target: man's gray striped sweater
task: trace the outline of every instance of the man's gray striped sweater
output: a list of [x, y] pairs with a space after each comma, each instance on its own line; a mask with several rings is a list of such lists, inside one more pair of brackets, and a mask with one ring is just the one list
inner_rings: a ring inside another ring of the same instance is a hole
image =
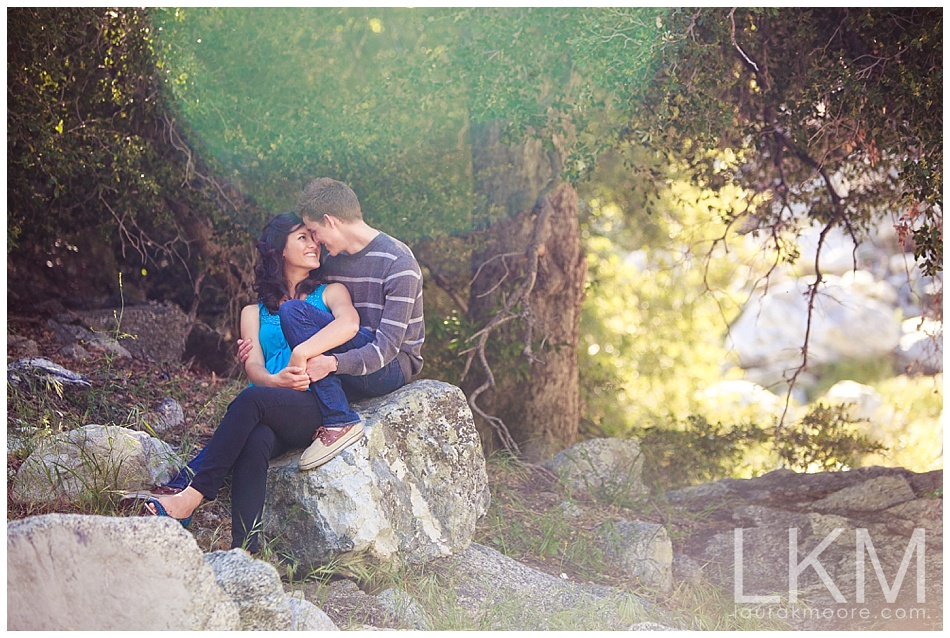
[[397, 358], [407, 382], [422, 369], [421, 347], [425, 336], [422, 295], [422, 277], [420, 267], [407, 245], [381, 232], [361, 251], [353, 255], [326, 256], [321, 271], [326, 281], [343, 283], [347, 288], [360, 318], [360, 324], [376, 332], [374, 341], [366, 346], [336, 355], [339, 363], [338, 373], [360, 376], [373, 373]]

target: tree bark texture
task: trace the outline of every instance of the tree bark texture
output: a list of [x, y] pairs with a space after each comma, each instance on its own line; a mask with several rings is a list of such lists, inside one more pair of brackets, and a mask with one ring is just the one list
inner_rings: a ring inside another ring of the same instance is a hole
[[[473, 281], [471, 285], [468, 317], [480, 327], [486, 324], [529, 273], [534, 250], [537, 254], [537, 269], [533, 289], [513, 310], [522, 316], [499, 327], [493, 334], [486, 352], [496, 384], [477, 398], [478, 405], [488, 414], [501, 418], [527, 461], [542, 461], [575, 442], [580, 415], [577, 355], [580, 310], [586, 273], [586, 261], [581, 247], [576, 191], [568, 184], [555, 185], [558, 163], [541, 153], [541, 145], [535, 139], [515, 148], [500, 142], [498, 127], [485, 127], [474, 136], [476, 190], [490, 212], [510, 212], [484, 230], [473, 253]], [[485, 381], [485, 372], [475, 363], [462, 385], [468, 395]], [[483, 419], [476, 419], [486, 449], [498, 449], [501, 440]], [[534, 229], [541, 215], [542, 226]], [[531, 245], [537, 231], [537, 245]]]

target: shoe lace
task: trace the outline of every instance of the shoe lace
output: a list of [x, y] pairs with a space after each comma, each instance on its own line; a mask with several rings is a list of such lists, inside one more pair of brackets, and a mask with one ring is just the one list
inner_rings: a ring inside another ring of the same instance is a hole
[[317, 428], [313, 436], [312, 440], [315, 441], [319, 438], [322, 440], [324, 435], [328, 434], [328, 430], [322, 426]]

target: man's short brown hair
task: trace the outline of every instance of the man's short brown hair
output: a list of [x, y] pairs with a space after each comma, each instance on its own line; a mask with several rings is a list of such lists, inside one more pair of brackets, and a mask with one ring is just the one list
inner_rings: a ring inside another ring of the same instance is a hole
[[301, 218], [323, 224], [323, 215], [331, 215], [346, 223], [362, 220], [362, 211], [357, 197], [353, 190], [342, 182], [328, 178], [319, 178], [310, 182], [306, 187], [298, 200], [297, 213]]

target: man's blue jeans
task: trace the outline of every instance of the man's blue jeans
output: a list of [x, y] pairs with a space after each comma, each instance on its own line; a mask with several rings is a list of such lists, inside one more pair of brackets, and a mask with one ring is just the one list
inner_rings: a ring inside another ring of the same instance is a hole
[[[379, 396], [395, 391], [406, 383], [399, 362], [395, 359], [376, 372], [362, 376], [332, 374], [325, 378], [310, 385], [312, 390], [318, 398], [324, 418], [323, 426], [340, 427], [360, 419], [349, 406], [349, 401]], [[278, 311], [285, 337], [292, 348], [307, 339], [332, 321], [333, 315], [320, 310], [301, 300], [290, 300], [283, 303]], [[204, 448], [166, 485], [184, 490], [200, 467], [204, 454]], [[373, 340], [373, 333], [367, 328], [361, 327], [353, 339], [329, 351], [330, 355], [365, 346]], [[327, 419], [327, 411], [331, 412], [331, 423]]]

